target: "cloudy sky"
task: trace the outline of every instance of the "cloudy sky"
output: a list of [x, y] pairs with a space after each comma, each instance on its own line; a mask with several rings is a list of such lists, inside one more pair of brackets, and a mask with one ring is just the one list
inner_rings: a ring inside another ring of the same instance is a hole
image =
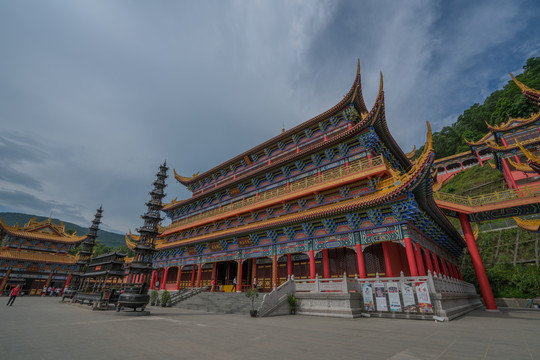
[[[31, 1], [0, 1], [0, 211], [14, 211], [61, 218], [88, 227], [98, 206], [104, 205], [103, 228], [123, 233], [140, 226], [155, 174], [163, 161], [183, 175], [206, 170], [274, 136], [332, 107], [348, 92], [355, 75], [357, 58], [361, 60], [363, 91], [368, 109], [372, 106], [378, 90], [379, 71], [383, 71], [389, 129], [405, 152], [424, 143], [427, 119], [436, 131], [455, 121], [458, 115], [475, 102], [483, 102], [486, 96], [509, 81], [508, 71], [519, 73], [527, 58], [540, 55], [538, 28], [540, 2], [531, 1], [338, 1], [294, 0], [139, 1]], [[167, 200], [191, 196], [172, 176], [168, 179]]]

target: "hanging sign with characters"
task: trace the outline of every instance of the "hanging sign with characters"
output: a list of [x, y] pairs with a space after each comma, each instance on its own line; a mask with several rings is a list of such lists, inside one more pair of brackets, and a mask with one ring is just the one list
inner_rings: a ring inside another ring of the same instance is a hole
[[412, 283], [401, 283], [404, 312], [408, 312], [410, 313], [417, 312], [417, 307], [415, 302], [414, 293], [414, 289]]
[[429, 313], [434, 311], [433, 310], [429, 295], [427, 282], [416, 282], [415, 284], [418, 301], [418, 305], [420, 310], [420, 312], [425, 312]]
[[389, 298], [390, 310], [394, 312], [399, 312], [402, 310], [401, 305], [399, 293], [399, 289], [397, 283], [392, 282], [388, 282], [387, 284], [388, 298]]
[[373, 290], [372, 284], [368, 283], [363, 283], [362, 286], [363, 299], [364, 303], [364, 307], [365, 311], [374, 311]]
[[375, 294], [377, 311], [388, 311], [388, 309], [385, 292], [385, 284], [383, 283], [374, 283], [374, 286]]

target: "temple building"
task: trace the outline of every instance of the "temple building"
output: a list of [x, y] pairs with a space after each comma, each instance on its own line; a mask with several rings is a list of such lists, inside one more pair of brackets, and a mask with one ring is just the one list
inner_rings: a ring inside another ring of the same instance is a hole
[[[403, 152], [389, 132], [386, 121], [382, 73], [378, 95], [371, 111], [366, 106], [362, 95], [360, 66], [350, 90], [339, 103], [327, 111], [203, 173], [184, 178], [174, 171], [176, 180], [193, 193], [191, 198], [167, 203], [162, 210], [172, 222], [169, 226], [161, 228], [153, 264], [158, 269], [153, 276], [152, 287], [171, 290], [209, 285], [213, 279], [216, 285], [228, 292], [236, 285], [236, 292], [256, 284], [265, 292], [285, 282], [290, 275], [300, 279], [357, 277], [362, 278], [408, 276], [425, 276], [428, 271], [456, 279], [462, 279], [459, 264], [466, 242], [435, 204], [432, 195], [434, 153], [430, 127], [427, 123], [427, 141], [421, 156], [411, 161], [414, 151], [409, 154]], [[137, 238], [131, 234], [126, 237], [127, 245], [133, 247]], [[473, 236], [471, 230], [465, 236]]]
[[63, 288], [68, 280], [69, 275], [77, 270], [77, 258], [68, 254], [70, 250], [76, 247], [85, 240], [87, 236], [78, 236], [66, 233], [64, 224], [56, 225], [49, 219], [40, 222], [34, 218], [23, 226], [9, 226], [0, 218], [0, 238], [1, 242], [0, 253], [0, 291], [9, 289], [17, 284], [21, 285], [23, 292], [30, 295], [41, 295], [43, 287]]
[[[440, 180], [444, 181], [458, 172], [479, 164], [484, 166], [487, 162], [502, 173], [509, 188], [516, 189], [522, 186], [540, 182], [540, 176], [538, 176], [538, 160], [540, 153], [538, 149], [540, 145], [540, 110], [526, 118], [509, 118], [507, 122], [497, 125], [487, 125], [489, 131], [478, 141], [465, 141], [470, 147], [470, 151], [450, 156], [436, 161], [437, 173]], [[523, 95], [540, 109], [540, 91], [531, 88], [522, 83], [510, 74], [514, 82], [521, 90]]]

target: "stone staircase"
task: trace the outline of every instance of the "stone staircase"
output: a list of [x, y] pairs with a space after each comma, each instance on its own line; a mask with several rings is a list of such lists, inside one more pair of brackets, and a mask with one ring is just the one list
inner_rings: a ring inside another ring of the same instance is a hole
[[[232, 293], [210, 292], [201, 292], [174, 305], [174, 307], [195, 310], [199, 310], [216, 313], [239, 314], [244, 314], [249, 315], [251, 308], [251, 300], [246, 297], [244, 293]], [[259, 294], [259, 297], [254, 301], [255, 309], [259, 308], [262, 302], [264, 294]]]

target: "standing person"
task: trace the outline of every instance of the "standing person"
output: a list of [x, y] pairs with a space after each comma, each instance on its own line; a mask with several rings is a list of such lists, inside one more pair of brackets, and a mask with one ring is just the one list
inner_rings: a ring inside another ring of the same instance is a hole
[[256, 289], [257, 289], [258, 285], [257, 283], [257, 279], [255, 276], [253, 279], [253, 288]]
[[211, 292], [214, 292], [215, 282], [214, 278], [213, 280], [212, 278], [211, 285]]
[[47, 296], [50, 296], [52, 291], [52, 287], [50, 285], [47, 290]]
[[48, 287], [44, 286], [42, 292], [42, 296], [46, 296], [47, 294], [47, 288]]
[[237, 279], [238, 278], [234, 277], [233, 282], [233, 286], [231, 290], [231, 292], [236, 292], [237, 283]]
[[10, 294], [10, 298], [7, 303], [6, 306], [12, 306], [13, 303], [15, 299], [18, 295], [20, 291], [20, 285], [17, 285], [16, 287], [11, 290]]

